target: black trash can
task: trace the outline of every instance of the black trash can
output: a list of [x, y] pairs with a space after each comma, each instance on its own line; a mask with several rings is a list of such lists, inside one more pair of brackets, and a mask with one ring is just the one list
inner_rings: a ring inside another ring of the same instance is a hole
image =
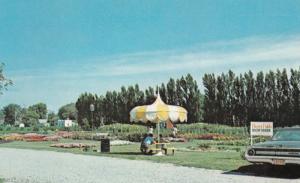
[[110, 139], [101, 139], [101, 152], [110, 152]]

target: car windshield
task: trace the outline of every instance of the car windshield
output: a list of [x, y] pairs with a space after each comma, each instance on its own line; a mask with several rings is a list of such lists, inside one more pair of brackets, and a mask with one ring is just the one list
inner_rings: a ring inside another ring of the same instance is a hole
[[300, 141], [300, 130], [280, 130], [276, 132], [272, 139], [274, 141]]

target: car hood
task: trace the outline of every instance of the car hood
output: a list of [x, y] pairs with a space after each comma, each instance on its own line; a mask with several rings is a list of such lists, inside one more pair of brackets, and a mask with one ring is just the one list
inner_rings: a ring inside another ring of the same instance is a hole
[[300, 141], [265, 141], [267, 142], [257, 143], [259, 144], [255, 144], [251, 147], [264, 148], [300, 148]]

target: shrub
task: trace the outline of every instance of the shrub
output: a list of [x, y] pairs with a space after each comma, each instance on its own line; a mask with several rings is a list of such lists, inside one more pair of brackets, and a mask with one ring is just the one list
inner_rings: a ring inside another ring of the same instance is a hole
[[11, 131], [11, 126], [6, 126], [5, 131]]
[[232, 127], [224, 125], [213, 124], [199, 123], [195, 123], [193, 124], [183, 124], [177, 125], [178, 129], [180, 134], [185, 134], [189, 133], [194, 134], [207, 134], [211, 133], [228, 135], [241, 136], [248, 136], [248, 133], [245, 127]]
[[37, 132], [39, 131], [39, 127], [36, 125], [35, 124], [32, 128], [32, 131]]
[[72, 137], [72, 139], [81, 140], [92, 140], [93, 138], [93, 134], [91, 132], [79, 131], [77, 132], [73, 132]]
[[199, 147], [201, 149], [210, 149], [211, 147], [211, 145], [207, 143], [202, 143], [204, 144], [200, 144]]
[[90, 127], [89, 122], [87, 118], [84, 118], [82, 121], [82, 128], [85, 130], [90, 130]]
[[133, 142], [141, 142], [141, 141], [143, 138], [143, 134], [137, 133], [133, 133], [135, 134], [128, 134], [127, 138], [128, 136], [128, 139], [126, 140]]

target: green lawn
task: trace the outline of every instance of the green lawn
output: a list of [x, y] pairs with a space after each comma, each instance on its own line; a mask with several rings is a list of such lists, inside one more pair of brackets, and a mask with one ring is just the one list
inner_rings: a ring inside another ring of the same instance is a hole
[[[45, 150], [63, 152], [67, 152], [71, 153], [80, 154], [112, 157], [129, 159], [134, 160], [147, 160], [160, 163], [171, 163], [177, 165], [203, 168], [225, 170], [234, 170], [240, 167], [249, 164], [241, 158], [241, 152], [246, 146], [236, 146], [231, 144], [227, 146], [228, 142], [212, 141], [194, 140], [186, 143], [174, 143], [173, 145], [178, 149], [175, 154], [175, 156], [164, 156], [160, 157], [143, 155], [139, 152], [139, 144], [116, 146], [111, 146], [111, 153], [99, 153], [90, 151], [84, 152], [79, 149], [70, 149], [54, 148], [49, 146], [54, 142], [29, 142], [17, 141], [10, 143], [0, 144], [0, 147], [17, 148], [24, 149]], [[99, 149], [100, 142], [95, 141], [71, 140], [63, 140], [59, 142], [70, 142], [96, 144]], [[199, 152], [199, 147], [206, 147]]]

